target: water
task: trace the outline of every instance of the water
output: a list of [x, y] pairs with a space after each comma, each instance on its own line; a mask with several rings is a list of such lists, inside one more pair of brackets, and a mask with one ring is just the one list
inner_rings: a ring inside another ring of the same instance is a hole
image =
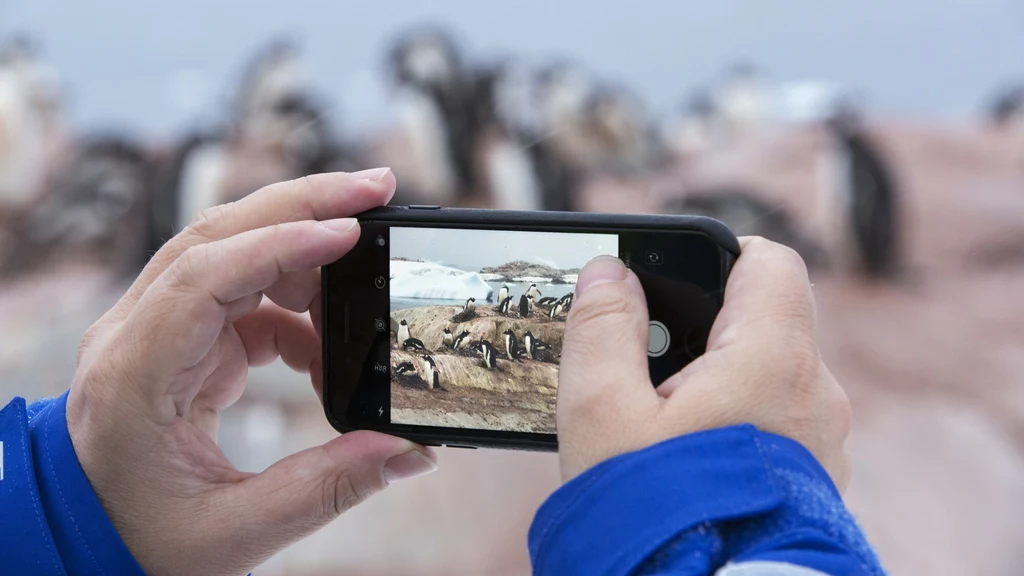
[[[435, 305], [458, 306], [464, 305], [465, 301], [460, 300], [419, 298], [391, 298], [389, 307], [393, 310]], [[488, 306], [497, 306], [497, 294], [503, 285], [508, 287], [513, 298], [513, 304], [517, 306], [519, 297], [529, 288], [530, 282], [507, 282], [494, 281], [486, 283], [493, 289], [492, 301], [488, 302], [477, 301], [477, 305]], [[537, 283], [537, 287], [541, 294], [541, 298], [550, 296], [558, 298], [575, 290], [575, 284], [553, 284]]]

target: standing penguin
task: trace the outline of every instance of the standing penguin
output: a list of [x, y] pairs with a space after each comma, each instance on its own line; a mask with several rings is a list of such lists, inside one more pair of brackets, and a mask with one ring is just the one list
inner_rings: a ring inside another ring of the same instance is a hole
[[499, 305], [505, 301], [509, 296], [509, 290], [507, 285], [503, 285], [499, 291], [498, 300]]
[[426, 354], [421, 356], [423, 363], [423, 377], [427, 384], [429, 390], [437, 389], [441, 389], [440, 382], [440, 374], [432, 357]]
[[525, 355], [525, 350], [521, 345], [513, 330], [508, 328], [504, 333], [504, 337], [506, 349], [506, 353], [509, 359], [513, 361], [517, 361]]
[[472, 313], [476, 306], [475, 301], [475, 297], [470, 297], [466, 302], [464, 306], [464, 313]]
[[530, 305], [528, 296], [525, 294], [520, 297], [519, 306], [519, 312], [520, 316], [525, 318], [530, 316]]
[[411, 338], [410, 328], [406, 320], [400, 320], [399, 327], [397, 333], [397, 343], [402, 344], [407, 340]]
[[900, 258], [900, 218], [898, 192], [890, 169], [883, 157], [883, 153], [864, 130], [858, 112], [848, 104], [843, 104], [827, 124], [836, 160], [833, 164], [837, 171], [838, 186], [834, 187], [826, 204], [843, 216], [843, 229], [848, 231], [837, 240], [841, 252], [848, 237], [862, 270], [867, 276], [878, 278], [890, 277], [898, 271]]
[[497, 366], [497, 354], [492, 344], [486, 340], [482, 340], [477, 344], [477, 349], [482, 355], [485, 367], [489, 369], [495, 369]]
[[531, 297], [536, 300], [542, 295], [535, 283], [532, 283], [527, 291], [527, 295]]
[[442, 336], [443, 343], [447, 348], [452, 349], [454, 342], [454, 337], [449, 328], [446, 327], [443, 332], [443, 338]]
[[466, 341], [469, 336], [469, 332], [464, 330], [456, 337], [453, 343], [452, 348], [454, 350], [458, 350]]
[[549, 314], [550, 319], [554, 320], [561, 315], [564, 307], [561, 301], [557, 301], [550, 309]]
[[512, 299], [512, 297], [507, 297], [502, 300], [498, 307], [499, 314], [507, 315], [509, 311]]

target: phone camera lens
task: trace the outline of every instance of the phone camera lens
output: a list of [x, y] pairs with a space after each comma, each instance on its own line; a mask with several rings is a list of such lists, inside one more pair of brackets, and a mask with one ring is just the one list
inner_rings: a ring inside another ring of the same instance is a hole
[[645, 258], [645, 262], [649, 265], [655, 266], [663, 264], [663, 255], [661, 251], [657, 250], [647, 250]]
[[384, 237], [382, 237], [384, 236], [379, 234], [376, 239], [376, 244], [381, 247], [385, 246], [386, 245], [386, 241]]

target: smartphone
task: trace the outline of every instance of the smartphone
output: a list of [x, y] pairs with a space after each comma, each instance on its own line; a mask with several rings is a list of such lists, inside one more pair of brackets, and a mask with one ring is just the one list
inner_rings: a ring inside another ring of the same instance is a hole
[[709, 331], [721, 307], [727, 278], [740, 249], [737, 239], [725, 225], [707, 217], [454, 209], [416, 205], [376, 209], [359, 215], [362, 235], [348, 255], [322, 269], [323, 402], [328, 421], [340, 432], [362, 429], [381, 431], [428, 445], [556, 451], [555, 409], [559, 364], [566, 317], [572, 308], [578, 269], [598, 254], [617, 256], [636, 273], [645, 291], [650, 316], [649, 369], [655, 387], [705, 352]]

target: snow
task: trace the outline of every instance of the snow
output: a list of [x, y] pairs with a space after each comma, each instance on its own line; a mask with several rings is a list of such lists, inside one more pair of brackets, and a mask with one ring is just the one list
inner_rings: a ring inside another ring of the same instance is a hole
[[578, 274], [567, 274], [562, 276], [562, 281], [566, 283], [572, 284], [576, 284], [578, 280]]
[[390, 273], [391, 279], [390, 296], [402, 298], [415, 298], [446, 299], [462, 301], [474, 296], [479, 302], [491, 299], [493, 290], [478, 273], [464, 271], [433, 263], [398, 261], [391, 260], [390, 265]]
[[501, 274], [489, 273], [480, 273], [479, 276], [485, 281], [495, 281], [502, 280], [505, 276]]
[[513, 278], [513, 281], [518, 282], [541, 283], [547, 283], [551, 282], [552, 278], [542, 277], [528, 277], [519, 277]]

